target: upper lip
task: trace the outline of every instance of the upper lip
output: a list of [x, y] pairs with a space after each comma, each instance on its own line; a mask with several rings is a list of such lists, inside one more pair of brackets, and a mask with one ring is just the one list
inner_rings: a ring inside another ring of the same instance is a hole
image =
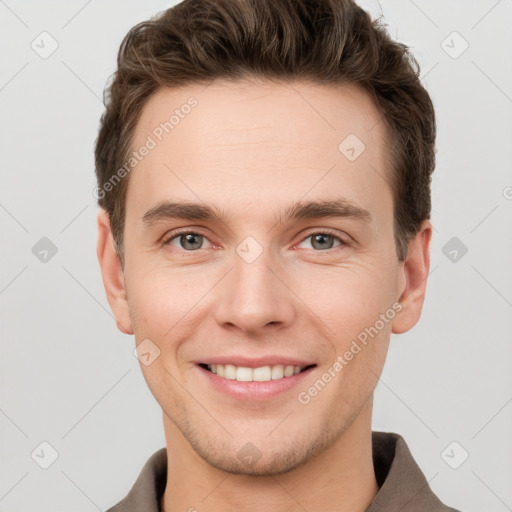
[[300, 366], [301, 368], [315, 364], [310, 361], [302, 360], [295, 358], [283, 356], [272, 355], [255, 358], [252, 358], [240, 356], [227, 356], [209, 357], [196, 361], [196, 364], [205, 364], [209, 365], [218, 364], [223, 365], [230, 364], [239, 367], [258, 368], [258, 367], [279, 365], [288, 366]]

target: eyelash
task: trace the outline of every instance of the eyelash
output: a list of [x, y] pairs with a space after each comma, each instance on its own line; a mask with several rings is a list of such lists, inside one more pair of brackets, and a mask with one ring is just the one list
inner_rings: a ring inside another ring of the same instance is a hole
[[[310, 251], [317, 253], [331, 253], [336, 250], [340, 250], [345, 247], [349, 247], [350, 244], [330, 230], [328, 229], [318, 231], [313, 231], [307, 234], [300, 242], [301, 243], [315, 235], [328, 235], [332, 237], [341, 243], [337, 246], [323, 250], [307, 249]], [[199, 231], [193, 231], [185, 229], [181, 231], [175, 232], [169, 237], [164, 240], [163, 246], [170, 246], [170, 242], [182, 235], [189, 234], [200, 235], [211, 243], [207, 237]], [[182, 252], [189, 253], [195, 253], [201, 250], [201, 249], [192, 250], [188, 251], [184, 249], [181, 249]], [[173, 250], [178, 248], [173, 248]]]

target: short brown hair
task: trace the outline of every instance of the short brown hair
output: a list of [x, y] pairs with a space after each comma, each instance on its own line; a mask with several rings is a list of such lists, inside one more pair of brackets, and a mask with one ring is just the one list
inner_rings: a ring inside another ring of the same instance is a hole
[[238, 80], [251, 77], [278, 80], [300, 79], [323, 85], [352, 84], [364, 88], [378, 108], [385, 126], [389, 150], [389, 173], [394, 202], [394, 233], [398, 260], [405, 260], [409, 240], [415, 236], [424, 220], [430, 218], [431, 203], [430, 190], [431, 176], [435, 166], [436, 121], [432, 101], [419, 79], [419, 65], [407, 46], [390, 38], [381, 19], [374, 20], [352, 0], [185, 0], [175, 6], [132, 28], [121, 43], [117, 60], [117, 69], [104, 95], [106, 110], [102, 116], [95, 151], [95, 158], [99, 205], [108, 212], [113, 236], [121, 261], [128, 175], [113, 186], [104, 187], [128, 158], [136, 124], [147, 101], [159, 88], [208, 83], [215, 79]]

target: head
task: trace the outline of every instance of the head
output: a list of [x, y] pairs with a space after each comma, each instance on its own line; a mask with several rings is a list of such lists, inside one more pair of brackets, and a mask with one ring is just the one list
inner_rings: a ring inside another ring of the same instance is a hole
[[[205, 462], [229, 471], [256, 474], [289, 471], [328, 448], [370, 408], [373, 391], [383, 366], [391, 333], [403, 333], [415, 325], [421, 315], [429, 266], [430, 218], [430, 181], [434, 166], [435, 120], [432, 102], [419, 80], [419, 67], [405, 45], [391, 40], [383, 26], [350, 0], [295, 1], [286, 0], [187, 0], [134, 28], [126, 36], [119, 51], [118, 68], [109, 87], [96, 148], [96, 168], [100, 208], [98, 252], [108, 299], [120, 329], [150, 347], [152, 363], [140, 364], [149, 387], [164, 411], [165, 431], [178, 433]], [[212, 386], [208, 363], [281, 360], [309, 367], [298, 375], [294, 388], [260, 400], [229, 396]], [[257, 464], [246, 465], [238, 454], [248, 442], [261, 453]], [[287, 411], [291, 411], [285, 425], [274, 429]]]

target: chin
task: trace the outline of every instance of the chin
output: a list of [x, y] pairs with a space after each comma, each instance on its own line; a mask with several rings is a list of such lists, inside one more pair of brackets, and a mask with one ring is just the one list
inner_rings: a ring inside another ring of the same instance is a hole
[[300, 467], [321, 453], [334, 443], [335, 436], [326, 431], [317, 432], [308, 438], [302, 433], [299, 440], [290, 437], [274, 439], [272, 443], [265, 439], [259, 441], [242, 443], [232, 440], [206, 439], [202, 437], [199, 443], [197, 436], [186, 436], [194, 451], [208, 464], [227, 473], [238, 475], [253, 476], [273, 476], [290, 472]]

